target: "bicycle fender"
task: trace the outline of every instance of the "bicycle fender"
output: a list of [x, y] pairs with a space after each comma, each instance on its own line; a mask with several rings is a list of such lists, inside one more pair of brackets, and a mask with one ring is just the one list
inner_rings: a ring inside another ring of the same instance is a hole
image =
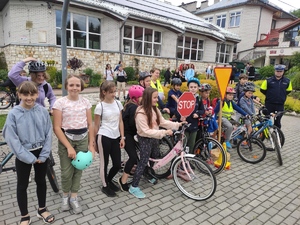
[[[170, 168], [171, 168], [171, 174], [173, 174], [173, 169], [175, 162], [178, 162], [176, 161], [181, 160], [181, 156], [177, 156], [174, 160], [173, 158], [173, 161]], [[196, 155], [188, 153], [188, 154], [183, 155], [186, 157], [187, 156], [192, 158], [197, 156]]]

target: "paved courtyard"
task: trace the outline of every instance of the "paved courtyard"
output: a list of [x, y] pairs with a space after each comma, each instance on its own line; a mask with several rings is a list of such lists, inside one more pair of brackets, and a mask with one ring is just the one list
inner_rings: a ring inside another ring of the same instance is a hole
[[[160, 180], [158, 184], [153, 185], [144, 180], [141, 181], [141, 187], [147, 195], [146, 199], [140, 200], [125, 192], [119, 192], [118, 197], [109, 198], [100, 191], [101, 183], [99, 176], [99, 162], [98, 157], [94, 162], [83, 174], [82, 185], [79, 195], [83, 209], [83, 213], [79, 215], [73, 215], [69, 212], [60, 212], [61, 193], [56, 195], [48, 185], [47, 202], [48, 208], [56, 217], [56, 224], [78, 224], [82, 225], [103, 224], [186, 224], [190, 225], [195, 224], [215, 225], [220, 224], [234, 224], [238, 225], [251, 224], [278, 224], [283, 225], [300, 224], [300, 153], [299, 149], [300, 143], [300, 117], [283, 116], [283, 129], [286, 139], [286, 143], [282, 151], [283, 161], [283, 166], [279, 166], [274, 152], [268, 152], [264, 161], [256, 165], [248, 164], [240, 160], [236, 152], [232, 150], [231, 159], [231, 169], [224, 172], [217, 176], [218, 186], [215, 195], [207, 201], [198, 202], [186, 198], [177, 188], [172, 180]], [[14, 225], [19, 223], [20, 215], [16, 200], [16, 175], [11, 171], [0, 174], [0, 225]], [[28, 189], [29, 211], [34, 225], [44, 223], [36, 217], [37, 205], [37, 199], [35, 193], [35, 183], [31, 182]], [[55, 170], [59, 178], [60, 172], [57, 154], [57, 139], [53, 140], [53, 149], [56, 160]]]

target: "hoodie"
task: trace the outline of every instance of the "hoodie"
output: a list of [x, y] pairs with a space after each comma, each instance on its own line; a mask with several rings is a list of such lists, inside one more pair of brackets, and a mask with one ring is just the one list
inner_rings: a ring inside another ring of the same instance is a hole
[[[36, 98], [36, 102], [44, 107], [45, 107], [45, 102], [44, 104], [45, 97], [47, 97], [49, 102], [50, 107], [50, 111], [51, 110], [56, 99], [52, 88], [50, 84], [45, 81], [43, 83], [38, 85], [38, 92], [39, 94], [37, 100]], [[29, 77], [20, 76], [20, 72], [22, 71], [25, 65], [25, 63], [26, 62], [20, 61], [12, 67], [8, 74], [8, 78], [16, 85], [14, 86], [19, 86], [22, 82], [27, 81], [31, 81], [31, 78]], [[45, 96], [45, 92], [43, 87], [46, 83], [48, 86], [47, 96], [46, 94]]]
[[51, 150], [52, 142], [52, 123], [48, 111], [40, 105], [36, 104], [30, 109], [26, 109], [19, 105], [15, 106], [13, 109], [9, 111], [3, 130], [3, 136], [11, 150], [16, 156], [19, 160], [23, 162], [28, 164], [32, 164], [36, 162], [37, 158], [30, 152], [30, 149], [34, 149], [42, 146], [41, 152], [38, 159], [44, 163], [49, 156]]

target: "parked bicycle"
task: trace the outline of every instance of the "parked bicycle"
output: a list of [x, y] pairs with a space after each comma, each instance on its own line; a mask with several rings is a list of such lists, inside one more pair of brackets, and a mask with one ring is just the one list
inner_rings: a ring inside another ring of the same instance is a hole
[[3, 89], [1, 90], [0, 91], [0, 109], [6, 109], [10, 107], [10, 106], [13, 107], [15, 102], [16, 102], [17, 97], [15, 92], [12, 91], [7, 89]]

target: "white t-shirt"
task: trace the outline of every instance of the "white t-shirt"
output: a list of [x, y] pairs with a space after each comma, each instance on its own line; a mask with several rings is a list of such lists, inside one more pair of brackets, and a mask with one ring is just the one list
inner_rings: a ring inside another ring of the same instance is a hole
[[105, 77], [106, 75], [106, 80], [111, 81], [115, 80], [114, 79], [114, 74], [113, 70], [105, 70], [104, 73]]
[[118, 138], [120, 136], [119, 127], [119, 122], [121, 111], [123, 108], [123, 106], [120, 101], [115, 100], [114, 102], [110, 103], [102, 102], [98, 103], [94, 111], [94, 114], [102, 116], [101, 117], [101, 124], [99, 130], [97, 134], [105, 136], [114, 139]]
[[56, 100], [53, 106], [53, 109], [56, 109], [62, 112], [62, 128], [65, 130], [72, 129], [76, 129], [87, 128], [87, 113], [86, 115], [87, 110], [91, 108], [92, 106], [88, 99], [87, 99], [83, 97], [79, 96], [79, 99], [77, 101], [69, 100], [66, 95], [63, 97]]

